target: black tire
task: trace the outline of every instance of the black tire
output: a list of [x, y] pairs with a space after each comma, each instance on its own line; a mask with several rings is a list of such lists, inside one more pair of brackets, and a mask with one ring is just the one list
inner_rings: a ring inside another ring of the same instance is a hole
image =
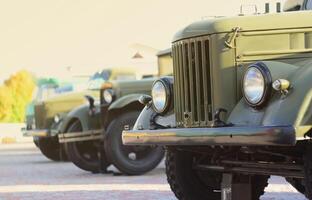
[[[166, 168], [167, 180], [170, 186], [176, 197], [180, 200], [217, 200], [221, 199], [221, 193], [216, 191], [221, 191], [222, 173], [213, 171], [202, 171], [194, 170], [193, 165], [194, 157], [193, 153], [189, 152], [180, 151], [168, 150], [166, 156]], [[254, 200], [258, 199], [264, 193], [264, 189], [267, 185], [268, 176], [252, 176], [252, 199]]]
[[62, 149], [57, 137], [48, 137], [50, 138], [43, 137], [39, 137], [37, 141], [38, 143], [38, 147], [43, 155], [49, 159], [55, 161], [62, 161], [62, 156], [61, 154], [65, 152], [61, 152], [62, 150]]
[[[81, 142], [73, 142], [65, 143], [65, 149], [69, 159], [71, 161], [79, 168], [83, 170], [88, 171], [95, 173], [97, 173], [101, 171], [100, 166], [100, 158], [98, 149], [99, 149], [96, 144], [96, 142], [100, 143], [98, 142], [100, 141], [83, 141]], [[82, 131], [82, 127], [80, 121], [76, 121], [71, 124], [67, 130], [67, 132], [78, 132]], [[102, 165], [105, 169], [104, 170], [109, 166], [109, 164], [105, 158], [104, 156], [103, 160], [104, 158]]]
[[286, 178], [287, 182], [291, 184], [296, 190], [302, 194], [305, 194], [305, 188], [303, 184], [303, 179], [295, 178]]
[[143, 174], [155, 168], [160, 163], [164, 156], [164, 150], [162, 147], [140, 146], [127, 146], [122, 144], [122, 132], [125, 125], [132, 127], [140, 113], [139, 111], [133, 111], [122, 114], [109, 123], [106, 133], [104, 141], [104, 145], [106, 154], [108, 158], [115, 167], [122, 173], [129, 175], [138, 175]]
[[312, 200], [312, 158], [312, 144], [308, 143], [307, 146], [307, 148], [305, 148], [305, 152], [303, 157], [304, 167], [304, 177], [302, 186], [303, 184], [304, 186], [304, 190], [303, 194], [305, 194], [306, 198]]
[[39, 148], [39, 144], [38, 139], [40, 139], [36, 136], [34, 136], [33, 139], [33, 141], [36, 147]]

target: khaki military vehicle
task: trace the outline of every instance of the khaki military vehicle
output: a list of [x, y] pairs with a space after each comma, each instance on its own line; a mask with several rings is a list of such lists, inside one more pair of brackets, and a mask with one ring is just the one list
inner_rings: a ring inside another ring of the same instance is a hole
[[[66, 160], [66, 155], [62, 146], [59, 144], [57, 135], [62, 121], [67, 115], [67, 113], [76, 107], [87, 103], [85, 96], [92, 96], [96, 99], [99, 99], [99, 95], [100, 87], [103, 82], [121, 79], [136, 79], [136, 75], [135, 71], [127, 69], [122, 70], [118, 69], [107, 69], [97, 72], [89, 78], [87, 89], [79, 92], [75, 91], [57, 95], [54, 90], [47, 90], [39, 96], [46, 96], [50, 93], [50, 98], [39, 98], [35, 99], [33, 107], [33, 116], [31, 120], [27, 120], [26, 128], [23, 131], [25, 136], [32, 136], [35, 143], [43, 154], [48, 158], [55, 161]], [[85, 80], [83, 85], [87, 85]]]
[[[173, 77], [163, 77], [153, 83], [152, 96], [144, 98], [145, 107], [132, 130], [122, 132], [124, 144], [137, 146], [152, 145], [167, 146], [166, 169], [168, 181], [177, 198], [183, 200], [252, 199], [258, 199], [263, 193], [270, 175], [283, 176], [300, 192], [306, 195], [307, 199], [312, 199], [312, 146], [311, 142], [312, 132], [312, 19], [312, 11], [298, 11], [261, 15], [218, 18], [194, 23], [184, 28], [175, 35], [172, 46], [173, 64], [174, 64]], [[306, 10], [312, 5], [312, 0], [287, 5], [289, 10]]]

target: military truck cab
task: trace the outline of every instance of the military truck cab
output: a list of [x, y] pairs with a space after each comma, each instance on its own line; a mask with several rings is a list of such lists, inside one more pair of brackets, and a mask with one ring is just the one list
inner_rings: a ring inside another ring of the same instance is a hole
[[123, 132], [123, 143], [129, 145], [158, 145], [167, 147], [166, 171], [169, 184], [178, 199], [207, 200], [224, 199], [228, 190], [224, 190], [223, 186], [230, 178], [232, 182], [248, 183], [248, 199], [258, 199], [264, 192], [269, 174], [283, 176], [300, 192], [312, 200], [312, 159], [312, 147], [311, 143], [312, 127], [312, 32], [312, 11], [298, 11], [250, 16], [228, 17], [196, 22], [184, 28], [175, 35], [172, 45], [173, 65], [173, 77], [164, 77], [154, 82], [152, 89], [152, 100], [148, 102], [138, 119], [133, 130]]

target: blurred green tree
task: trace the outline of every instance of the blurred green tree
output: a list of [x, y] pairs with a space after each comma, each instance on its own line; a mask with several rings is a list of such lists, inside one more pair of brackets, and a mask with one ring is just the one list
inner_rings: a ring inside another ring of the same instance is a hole
[[9, 122], [11, 119], [12, 112], [12, 108], [14, 103], [14, 100], [10, 90], [11, 89], [6, 86], [0, 86], [0, 122]]
[[0, 87], [0, 121], [5, 122], [22, 122], [24, 121], [26, 105], [32, 100], [33, 92], [35, 88], [35, 82], [33, 76], [28, 71], [22, 70], [13, 75], [7, 80], [4, 82], [4, 86]]

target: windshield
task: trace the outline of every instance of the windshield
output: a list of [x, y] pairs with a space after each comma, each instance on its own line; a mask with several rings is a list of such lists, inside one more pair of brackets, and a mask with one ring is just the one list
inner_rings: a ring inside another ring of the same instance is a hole
[[38, 90], [35, 100], [38, 101], [43, 101], [47, 99], [56, 95], [56, 87], [46, 86], [41, 86]]
[[43, 101], [49, 98], [56, 96], [60, 94], [69, 92], [73, 91], [73, 85], [68, 84], [66, 85], [61, 86], [53, 85], [44, 85], [38, 88], [36, 92], [35, 99], [35, 101]]
[[88, 89], [99, 89], [104, 82], [109, 80], [109, 79], [111, 75], [111, 70], [102, 70], [101, 72], [97, 72], [92, 76], [90, 78], [88, 82]]
[[295, 11], [301, 10], [304, 2], [304, 0], [287, 0], [284, 5], [284, 9], [283, 7], [284, 12]]
[[135, 74], [118, 74], [120, 75], [116, 75], [115, 80], [135, 80], [136, 78]]

